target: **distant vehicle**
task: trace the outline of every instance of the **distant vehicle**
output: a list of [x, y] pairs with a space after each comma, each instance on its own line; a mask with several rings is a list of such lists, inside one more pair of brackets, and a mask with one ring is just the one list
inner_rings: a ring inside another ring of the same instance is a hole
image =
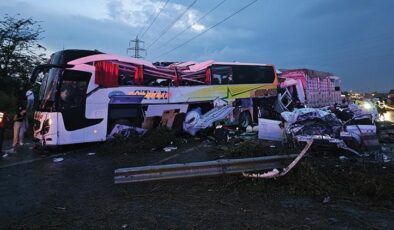
[[[114, 125], [127, 123], [138, 128], [147, 116], [161, 116], [165, 110], [176, 109], [181, 112], [187, 113], [194, 109], [198, 108], [204, 113], [212, 109], [217, 101], [237, 107], [233, 112], [233, 117], [237, 122], [247, 126], [253, 120], [268, 114], [276, 97], [278, 81], [274, 65], [208, 61], [201, 63], [190, 62], [162, 64], [158, 67], [144, 60], [101, 53], [97, 51], [77, 50], [64, 50], [52, 54], [48, 64], [36, 67], [31, 77], [32, 82], [41, 81], [39, 100], [39, 106], [35, 113], [34, 138], [43, 145], [50, 146], [102, 141], [106, 140]], [[238, 108], [246, 104], [248, 108]]]
[[281, 88], [286, 90], [285, 92], [292, 101], [299, 101], [299, 103], [307, 107], [318, 108], [332, 105], [336, 103], [340, 104], [342, 101], [340, 83], [340, 78], [330, 73], [307, 69], [282, 69], [279, 77], [281, 84]]

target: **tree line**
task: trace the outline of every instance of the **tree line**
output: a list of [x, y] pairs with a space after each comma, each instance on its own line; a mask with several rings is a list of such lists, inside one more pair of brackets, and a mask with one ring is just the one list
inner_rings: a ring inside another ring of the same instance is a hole
[[43, 37], [41, 36], [44, 31], [40, 25], [40, 23], [31, 18], [24, 18], [19, 15], [12, 16], [5, 14], [0, 20], [0, 90], [4, 93], [12, 93], [20, 87], [27, 87], [29, 82], [29, 77], [34, 67], [44, 62], [47, 58], [43, 52], [46, 49], [38, 43]]

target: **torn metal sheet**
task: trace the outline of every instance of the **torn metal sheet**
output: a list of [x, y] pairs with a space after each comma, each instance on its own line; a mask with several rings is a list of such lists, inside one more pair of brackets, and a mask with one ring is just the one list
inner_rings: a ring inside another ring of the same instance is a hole
[[332, 144], [338, 148], [346, 150], [354, 154], [359, 157], [362, 157], [362, 154], [353, 149], [348, 147], [344, 141], [340, 139], [331, 137], [327, 135], [312, 135], [308, 136], [296, 136], [295, 138], [297, 142], [307, 142], [312, 140], [317, 141], [323, 141], [327, 143]]
[[284, 137], [283, 133], [283, 129], [280, 127], [281, 121], [265, 119], [260, 118], [258, 121], [258, 139], [274, 141], [283, 141]]
[[354, 114], [354, 117], [353, 118], [357, 119], [368, 118], [372, 118], [372, 121], [374, 121], [378, 119], [379, 115], [377, 110], [373, 103], [369, 101], [364, 101], [362, 105], [359, 106], [359, 105], [352, 103], [349, 104], [348, 107], [350, 111]]
[[361, 143], [361, 134], [366, 133], [376, 134], [376, 126], [374, 125], [350, 125], [346, 126], [346, 131], [359, 143]]
[[234, 109], [234, 107], [230, 106], [223, 106], [221, 107], [216, 107], [212, 109], [206, 113], [202, 115], [201, 113], [201, 109], [199, 108], [189, 111], [186, 115], [185, 120], [183, 124], [183, 129], [187, 132], [192, 135], [195, 135], [199, 130], [207, 128], [212, 126], [214, 122], [222, 120], [226, 118]]
[[293, 161], [286, 167], [280, 172], [280, 171], [276, 169], [276, 168], [271, 171], [265, 173], [259, 174], [261, 173], [255, 174], [242, 173], [244, 174], [242, 175], [246, 177], [259, 178], [263, 178], [265, 179], [274, 178], [286, 175], [294, 166], [298, 164], [298, 163], [304, 156], [312, 145], [313, 143], [313, 139], [311, 140], [309, 140], [303, 149]]
[[284, 112], [280, 114], [286, 121], [285, 125], [286, 133], [290, 135], [294, 138], [298, 138], [300, 136], [326, 136], [334, 138], [338, 138], [343, 128], [342, 123], [334, 114], [318, 109], [306, 108], [301, 109], [296, 109], [292, 112]]
[[111, 132], [107, 137], [108, 140], [111, 140], [117, 137], [117, 136], [130, 137], [134, 131], [136, 133], [139, 135], [143, 135], [146, 131], [146, 129], [138, 128], [126, 125], [124, 125], [116, 124], [113, 128]]
[[322, 118], [330, 114], [329, 112], [318, 109], [310, 108], [303, 108], [301, 109], [296, 109], [292, 112], [285, 112], [281, 113], [282, 118], [288, 123], [291, 124], [301, 121], [316, 118]]

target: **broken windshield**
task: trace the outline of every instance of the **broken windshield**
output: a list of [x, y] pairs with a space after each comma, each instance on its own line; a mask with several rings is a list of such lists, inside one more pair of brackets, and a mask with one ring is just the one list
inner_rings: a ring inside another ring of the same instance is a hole
[[49, 111], [53, 109], [53, 106], [55, 101], [56, 91], [60, 74], [62, 73], [63, 69], [59, 68], [50, 68], [48, 72], [46, 72], [42, 81], [40, 91], [39, 97], [40, 103], [40, 110], [43, 111]]

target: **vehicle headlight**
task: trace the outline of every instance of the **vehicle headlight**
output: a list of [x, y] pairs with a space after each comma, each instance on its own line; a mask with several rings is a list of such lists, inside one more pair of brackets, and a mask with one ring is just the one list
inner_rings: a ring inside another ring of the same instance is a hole
[[371, 103], [367, 102], [364, 102], [363, 105], [364, 109], [369, 110], [371, 110], [373, 106], [372, 107]]

